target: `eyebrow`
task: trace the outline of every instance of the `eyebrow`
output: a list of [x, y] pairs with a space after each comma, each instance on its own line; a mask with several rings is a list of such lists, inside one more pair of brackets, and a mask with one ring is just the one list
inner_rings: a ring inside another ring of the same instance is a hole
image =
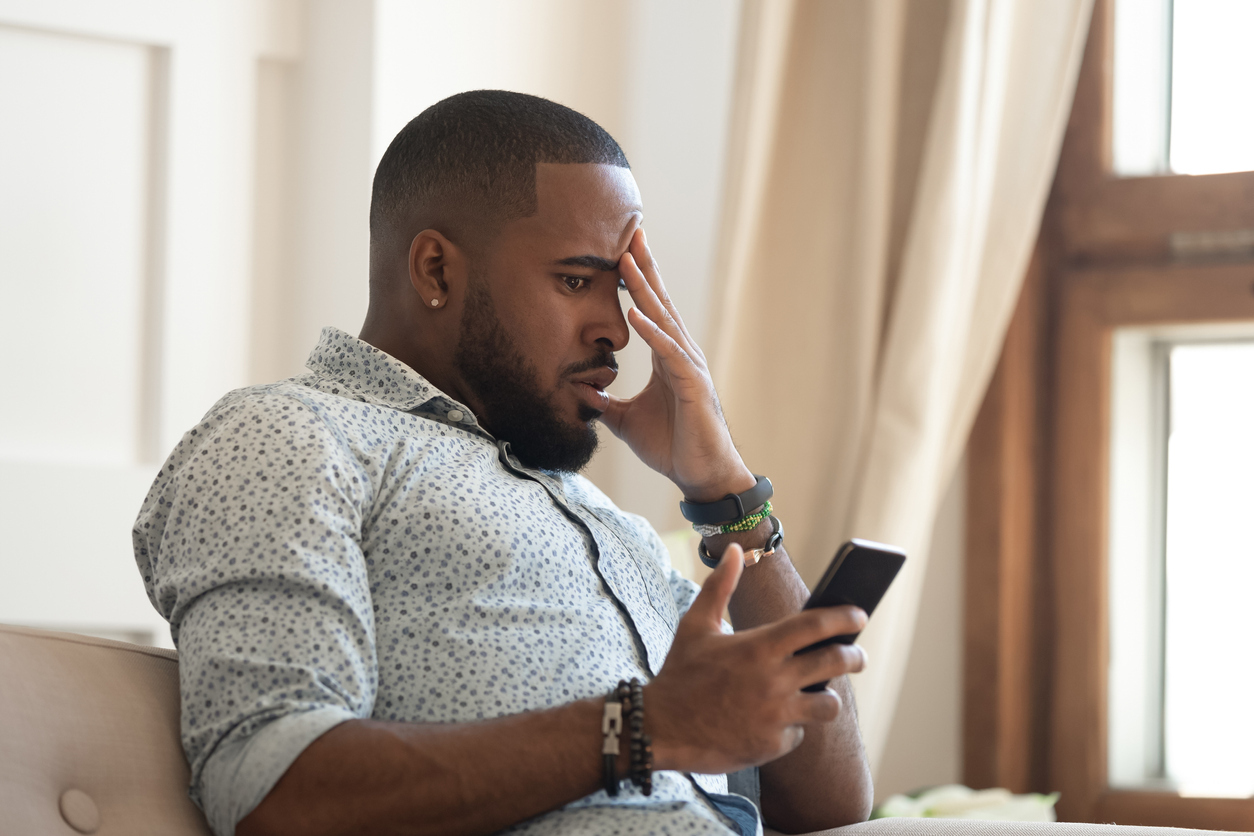
[[557, 265], [582, 267], [605, 272], [614, 272], [618, 270], [618, 262], [593, 255], [582, 255], [565, 258], [555, 261]]

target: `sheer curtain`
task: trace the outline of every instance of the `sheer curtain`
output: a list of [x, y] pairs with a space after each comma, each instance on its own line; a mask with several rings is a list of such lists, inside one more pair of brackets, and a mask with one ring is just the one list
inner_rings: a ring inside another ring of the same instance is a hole
[[748, 463], [777, 483], [776, 506], [787, 528], [789, 551], [805, 579], [813, 584], [842, 540], [855, 536], [903, 545], [911, 559], [862, 637], [871, 665], [855, 679], [862, 729], [873, 765], [878, 764], [903, 678], [937, 504], [952, 475], [993, 367], [1037, 233], [1070, 107], [1093, 0], [746, 0], [727, 200], [713, 319], [713, 365], [729, 423]]

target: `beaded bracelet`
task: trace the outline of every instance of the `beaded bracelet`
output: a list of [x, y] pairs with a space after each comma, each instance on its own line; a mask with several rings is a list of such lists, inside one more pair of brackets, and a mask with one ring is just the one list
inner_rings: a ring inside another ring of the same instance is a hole
[[756, 528], [761, 521], [771, 516], [773, 509], [771, 503], [768, 499], [760, 510], [735, 521], [719, 525], [710, 525], [694, 524], [692, 529], [704, 537], [708, 537], [723, 534], [751, 531]]
[[618, 795], [620, 782], [617, 773], [617, 760], [619, 753], [619, 735], [624, 732], [624, 718], [629, 734], [630, 758], [630, 779], [646, 797], [652, 794], [652, 778], [653, 756], [650, 737], [643, 732], [644, 709], [643, 700], [643, 683], [634, 677], [630, 682], [620, 681], [615, 689], [606, 698], [602, 722], [603, 744], [602, 748], [603, 770], [603, 786], [608, 795], [614, 797]]
[[650, 796], [652, 791], [652, 767], [653, 763], [651, 743], [651, 738], [643, 732], [644, 713], [643, 694], [643, 684], [638, 678], [634, 678], [628, 683], [620, 681], [618, 691], [621, 695], [626, 689], [627, 697], [623, 704], [629, 710], [628, 725], [630, 736], [630, 776], [633, 783], [640, 788], [643, 795]]

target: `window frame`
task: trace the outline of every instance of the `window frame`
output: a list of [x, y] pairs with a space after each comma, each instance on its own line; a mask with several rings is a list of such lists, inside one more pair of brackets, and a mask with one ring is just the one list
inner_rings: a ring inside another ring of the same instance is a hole
[[1108, 569], [1107, 564], [1111, 337], [1118, 326], [1254, 319], [1254, 264], [1248, 251], [1199, 261], [1173, 257], [1172, 234], [1254, 228], [1254, 173], [1116, 178], [1111, 165], [1113, 1], [1096, 0], [1075, 99], [1043, 224], [997, 369], [973, 428], [969, 448], [964, 676], [964, 780], [973, 787], [1004, 786], [1016, 791], [1060, 791], [1060, 820], [1254, 831], [1254, 799], [1188, 798], [1173, 792], [1110, 789], [1107, 770]]

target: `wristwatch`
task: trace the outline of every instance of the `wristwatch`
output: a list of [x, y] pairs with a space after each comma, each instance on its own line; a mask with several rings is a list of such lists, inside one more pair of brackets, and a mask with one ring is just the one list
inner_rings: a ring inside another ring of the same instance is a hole
[[749, 509], [757, 508], [773, 497], [773, 486], [768, 478], [754, 474], [756, 482], [753, 487], [741, 494], [727, 494], [723, 499], [707, 503], [698, 503], [685, 500], [680, 502], [680, 510], [685, 519], [695, 524], [709, 525], [733, 522], [746, 516]]
[[[784, 538], [784, 529], [779, 519], [772, 515], [769, 518], [772, 524], [772, 531], [764, 547], [744, 551], [744, 566], [753, 566], [764, 557], [772, 555], [782, 542]], [[706, 548], [703, 539], [698, 545], [698, 556], [707, 567], [716, 568], [720, 559], [711, 555]]]

